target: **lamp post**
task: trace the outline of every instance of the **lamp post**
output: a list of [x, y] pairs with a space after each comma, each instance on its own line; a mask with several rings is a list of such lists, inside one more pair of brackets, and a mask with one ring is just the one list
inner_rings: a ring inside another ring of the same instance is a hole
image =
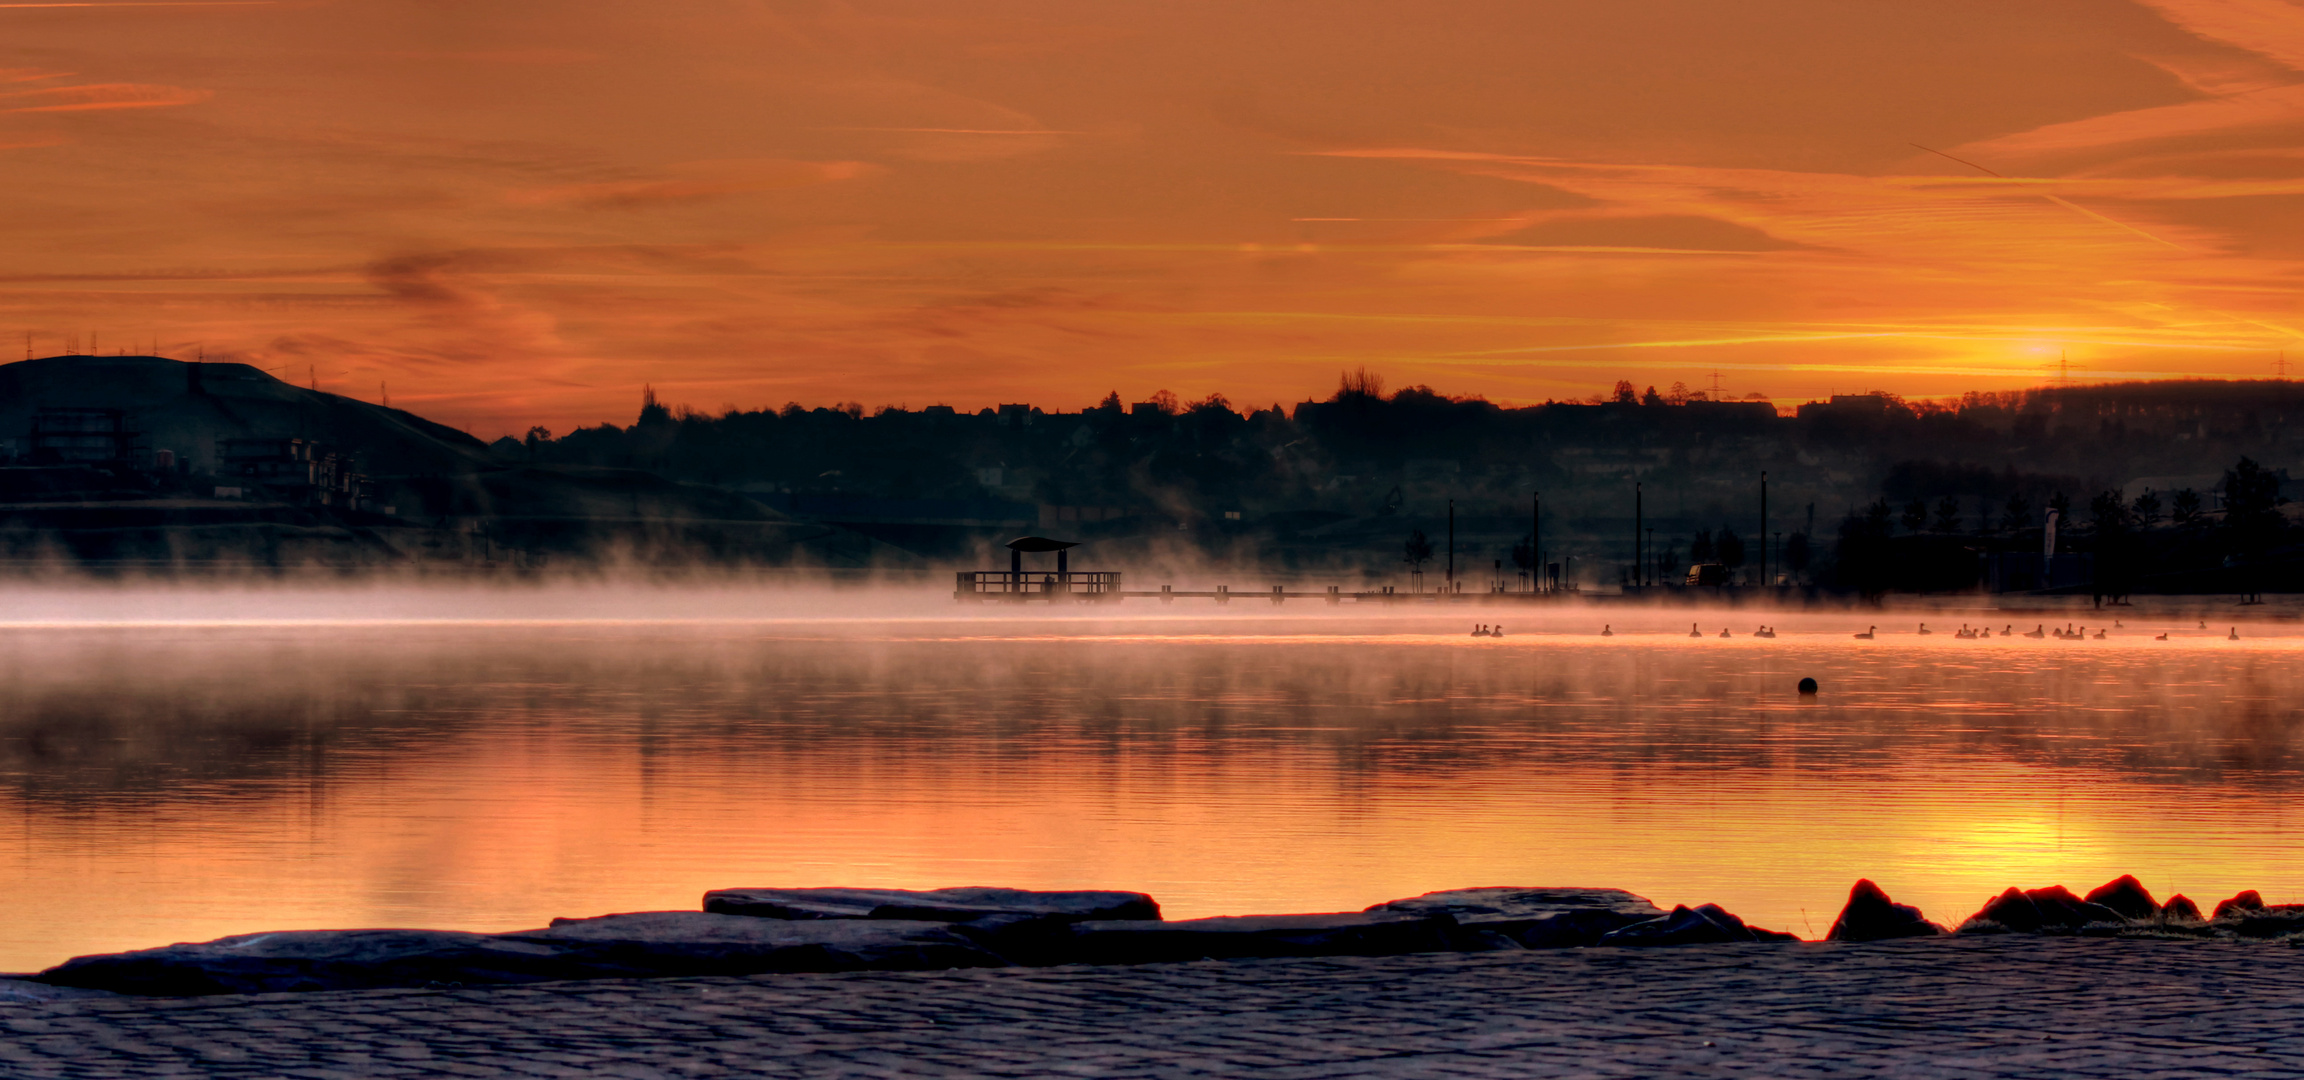
[[1445, 588], [1447, 592], [1454, 593], [1454, 518], [1453, 499], [1449, 499], [1447, 507], [1447, 565]]

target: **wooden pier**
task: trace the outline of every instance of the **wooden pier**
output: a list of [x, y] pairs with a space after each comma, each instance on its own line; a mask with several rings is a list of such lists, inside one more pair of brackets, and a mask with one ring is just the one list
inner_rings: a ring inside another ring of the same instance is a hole
[[1178, 599], [1206, 599], [1221, 604], [1237, 601], [1262, 601], [1277, 605], [1290, 600], [1318, 600], [1331, 604], [1496, 603], [1560, 601], [1583, 595], [1573, 590], [1537, 592], [1399, 592], [1392, 586], [1347, 591], [1332, 585], [1319, 590], [1290, 589], [1281, 585], [1236, 590], [1226, 584], [1203, 590], [1180, 589], [1164, 584], [1156, 590], [1126, 590], [1120, 572], [1067, 570], [1055, 572], [992, 571], [959, 571], [956, 576], [954, 600], [980, 602], [1053, 602], [1106, 603], [1137, 598], [1171, 602]]
[[[1333, 584], [1320, 591], [1289, 590], [1285, 585], [1235, 591], [1228, 585], [1217, 585], [1209, 590], [1180, 590], [1169, 584], [1154, 590], [1126, 590], [1118, 571], [1074, 571], [1069, 568], [1068, 551], [1077, 543], [1029, 535], [1007, 542], [1011, 555], [1009, 570], [957, 571], [954, 595], [955, 601], [1016, 603], [1041, 602], [1111, 603], [1130, 598], [1156, 599], [1166, 604], [1179, 598], [1208, 599], [1224, 605], [1236, 600], [1263, 601], [1276, 605], [1291, 600], [1317, 600], [1339, 605], [1345, 602], [1387, 604], [1557, 601], [1581, 595], [1573, 588], [1514, 593], [1498, 589], [1475, 592], [1446, 588], [1432, 592], [1400, 592], [1390, 585], [1347, 591]], [[1025, 553], [1054, 553], [1056, 564], [1054, 571], [1027, 571], [1022, 567]]]

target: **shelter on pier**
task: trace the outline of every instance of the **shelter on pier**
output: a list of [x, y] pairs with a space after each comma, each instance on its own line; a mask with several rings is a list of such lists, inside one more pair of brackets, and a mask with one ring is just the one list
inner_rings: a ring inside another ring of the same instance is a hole
[[[1011, 552], [1010, 568], [1005, 571], [959, 571], [954, 595], [957, 600], [998, 600], [1003, 601], [1054, 600], [1101, 601], [1120, 599], [1121, 573], [1109, 571], [1072, 571], [1069, 567], [1068, 551], [1080, 543], [1026, 535], [1012, 540], [1005, 545]], [[1023, 564], [1026, 553], [1056, 555], [1054, 571], [1026, 571]]]

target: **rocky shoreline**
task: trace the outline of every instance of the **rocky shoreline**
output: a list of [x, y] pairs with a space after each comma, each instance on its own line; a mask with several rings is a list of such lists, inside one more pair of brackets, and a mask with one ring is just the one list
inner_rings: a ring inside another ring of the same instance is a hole
[[[1491, 887], [1445, 891], [1378, 904], [1363, 911], [1164, 920], [1152, 896], [1122, 891], [1038, 891], [974, 887], [919, 891], [840, 888], [715, 890], [705, 895], [701, 910], [630, 913], [554, 921], [549, 927], [495, 934], [432, 930], [281, 931], [77, 958], [35, 975], [0, 979], [0, 1003], [102, 995], [185, 997], [228, 994], [502, 985], [585, 979], [1137, 964], [1223, 959], [1379, 956], [1621, 946], [1644, 947], [1799, 941], [1795, 935], [1753, 927], [1714, 904], [1662, 909], [1627, 891], [1596, 888]], [[2003, 892], [1951, 931], [1864, 880], [1857, 882], [1825, 940], [1860, 942], [1953, 934], [2304, 940], [2304, 905], [2268, 905], [2252, 890], [2220, 902], [2206, 915], [2182, 894], [2160, 903], [2133, 877], [2124, 876], [2079, 896], [2060, 886]]]

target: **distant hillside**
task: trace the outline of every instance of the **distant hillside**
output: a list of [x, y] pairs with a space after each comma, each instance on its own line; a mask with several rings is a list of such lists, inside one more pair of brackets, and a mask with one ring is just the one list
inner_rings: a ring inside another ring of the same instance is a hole
[[227, 439], [302, 438], [343, 447], [355, 457], [359, 471], [386, 476], [471, 472], [493, 466], [484, 443], [468, 434], [404, 411], [294, 386], [252, 366], [234, 363], [190, 363], [159, 357], [55, 356], [0, 365], [0, 449], [12, 455], [27, 452], [35, 414], [42, 408], [120, 409], [143, 454], [164, 450], [196, 472], [217, 473], [220, 449]]
[[612, 561], [658, 566], [699, 564], [823, 566], [902, 565], [911, 557], [836, 526], [795, 521], [751, 499], [712, 487], [674, 482], [641, 469], [535, 465], [504, 460], [473, 436], [408, 412], [294, 386], [246, 364], [185, 362], [159, 357], [59, 356], [0, 365], [0, 563], [169, 568], [327, 566], [536, 568]]

